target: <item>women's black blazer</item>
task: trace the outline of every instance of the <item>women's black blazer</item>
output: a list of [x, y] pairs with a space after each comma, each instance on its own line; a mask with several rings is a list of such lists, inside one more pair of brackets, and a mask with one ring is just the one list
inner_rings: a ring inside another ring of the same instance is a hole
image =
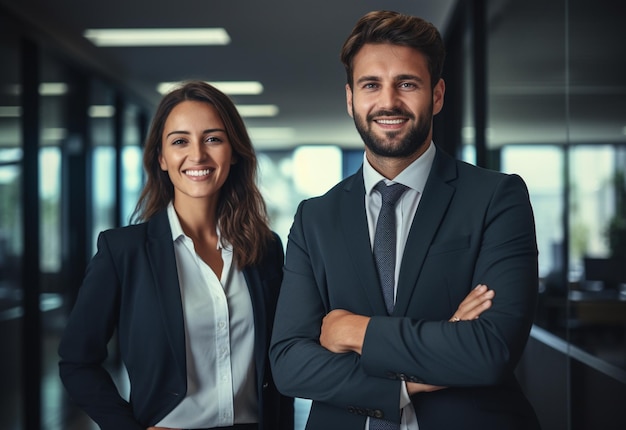
[[[187, 389], [185, 336], [182, 305], [171, 230], [166, 211], [161, 211], [147, 222], [103, 232], [99, 235], [97, 252], [88, 265], [85, 277], [59, 347], [61, 378], [72, 399], [103, 429], [120, 430], [139, 430], [153, 425], [168, 414], [184, 397]], [[260, 428], [264, 430], [293, 429], [293, 399], [280, 396], [274, 384], [267, 355], [278, 293], [282, 279], [283, 251], [280, 239], [275, 234], [262, 263], [243, 270], [253, 305], [255, 332], [255, 356]], [[116, 329], [119, 342], [119, 350], [130, 379], [130, 397], [128, 401], [121, 397], [110, 375], [103, 366], [107, 353], [107, 346]]]

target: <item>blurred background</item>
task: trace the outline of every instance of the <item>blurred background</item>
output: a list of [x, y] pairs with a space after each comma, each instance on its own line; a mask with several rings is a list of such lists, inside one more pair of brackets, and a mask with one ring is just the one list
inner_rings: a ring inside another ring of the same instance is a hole
[[[434, 141], [449, 154], [479, 166], [521, 175], [528, 185], [535, 214], [540, 254], [540, 299], [531, 336], [517, 373], [545, 429], [626, 429], [626, 257], [626, 59], [623, 46], [626, 34], [621, 0], [357, 0], [302, 2], [282, 0], [190, 0], [164, 1], [0, 0], [0, 309], [0, 382], [0, 429], [90, 430], [96, 428], [66, 397], [57, 375], [57, 344], [100, 230], [127, 224], [144, 180], [141, 163], [142, 143], [160, 94], [182, 79], [197, 78], [216, 84], [234, 99], [248, 127], [260, 161], [259, 181], [274, 227], [285, 243], [295, 210], [302, 199], [323, 193], [362, 163], [362, 143], [345, 108], [345, 74], [338, 57], [342, 43], [359, 17], [370, 10], [389, 9], [421, 16], [438, 26], [447, 45], [445, 107], [436, 118]], [[127, 388], [114, 343], [108, 363], [123, 391]], [[133, 39], [137, 30], [167, 30], [159, 40]], [[297, 421], [301, 427], [306, 419], [307, 400], [298, 400]], [[102, 30], [132, 30], [115, 39]], [[172, 30], [192, 30], [190, 41], [177, 34]]]

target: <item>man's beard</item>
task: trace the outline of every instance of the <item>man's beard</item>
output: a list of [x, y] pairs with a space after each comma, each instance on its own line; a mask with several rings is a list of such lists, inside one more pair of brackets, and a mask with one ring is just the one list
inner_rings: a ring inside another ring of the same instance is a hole
[[370, 124], [372, 123], [374, 117], [395, 116], [402, 116], [412, 120], [416, 117], [411, 113], [396, 109], [380, 111], [367, 115], [366, 121], [359, 115], [356, 112], [353, 104], [354, 119], [355, 125], [364, 143], [374, 154], [385, 157], [400, 158], [408, 157], [416, 152], [425, 144], [431, 130], [433, 106], [431, 101], [430, 106], [420, 116], [417, 124], [408, 131], [404, 137], [395, 144], [390, 144], [391, 141], [397, 138], [400, 132], [385, 132], [385, 137], [378, 137], [372, 132]]

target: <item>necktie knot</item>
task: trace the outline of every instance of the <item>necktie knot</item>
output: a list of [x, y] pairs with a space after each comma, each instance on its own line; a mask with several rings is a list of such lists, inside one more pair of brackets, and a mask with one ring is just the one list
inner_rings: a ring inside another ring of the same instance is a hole
[[379, 181], [374, 188], [380, 193], [382, 197], [382, 201], [383, 205], [388, 204], [394, 206], [402, 195], [408, 188], [404, 184], [397, 183], [387, 186], [384, 181]]

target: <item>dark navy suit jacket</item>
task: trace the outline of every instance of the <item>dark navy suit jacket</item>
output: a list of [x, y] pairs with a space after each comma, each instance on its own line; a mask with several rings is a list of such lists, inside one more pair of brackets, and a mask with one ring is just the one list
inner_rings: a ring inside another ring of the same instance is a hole
[[[172, 410], [185, 397], [187, 376], [183, 313], [172, 236], [166, 211], [161, 211], [146, 223], [105, 231], [98, 237], [98, 250], [87, 267], [86, 274], [60, 344], [60, 376], [71, 397], [102, 429], [119, 430], [144, 429], [155, 424]], [[262, 264], [243, 270], [252, 301], [255, 327], [255, 356], [259, 410], [260, 430], [293, 429], [293, 400], [279, 394], [274, 384], [267, 354], [278, 293], [282, 279], [283, 247], [276, 235]], [[102, 365], [107, 355], [107, 344], [116, 330], [122, 359], [128, 372], [131, 390], [129, 403], [120, 396], [110, 376]]]
[[[363, 430], [366, 417], [379, 417], [399, 422], [400, 381], [411, 381], [450, 387], [439, 391], [411, 396], [421, 430], [479, 429], [487, 430], [538, 429], [535, 413], [522, 393], [513, 373], [527, 340], [532, 323], [538, 287], [537, 252], [533, 215], [526, 186], [519, 176], [485, 170], [453, 159], [438, 149], [409, 233], [399, 273], [396, 304], [392, 316], [387, 315], [372, 255], [366, 217], [362, 170], [344, 180], [323, 196], [303, 201], [297, 211], [287, 246], [284, 280], [279, 299], [270, 354], [278, 389], [288, 395], [313, 399], [307, 429]], [[335, 354], [318, 345], [322, 318], [334, 308], [372, 317], [368, 326], [361, 356], [355, 353]], [[491, 308], [474, 321], [448, 322], [462, 300], [479, 282], [488, 285], [496, 294]]]

